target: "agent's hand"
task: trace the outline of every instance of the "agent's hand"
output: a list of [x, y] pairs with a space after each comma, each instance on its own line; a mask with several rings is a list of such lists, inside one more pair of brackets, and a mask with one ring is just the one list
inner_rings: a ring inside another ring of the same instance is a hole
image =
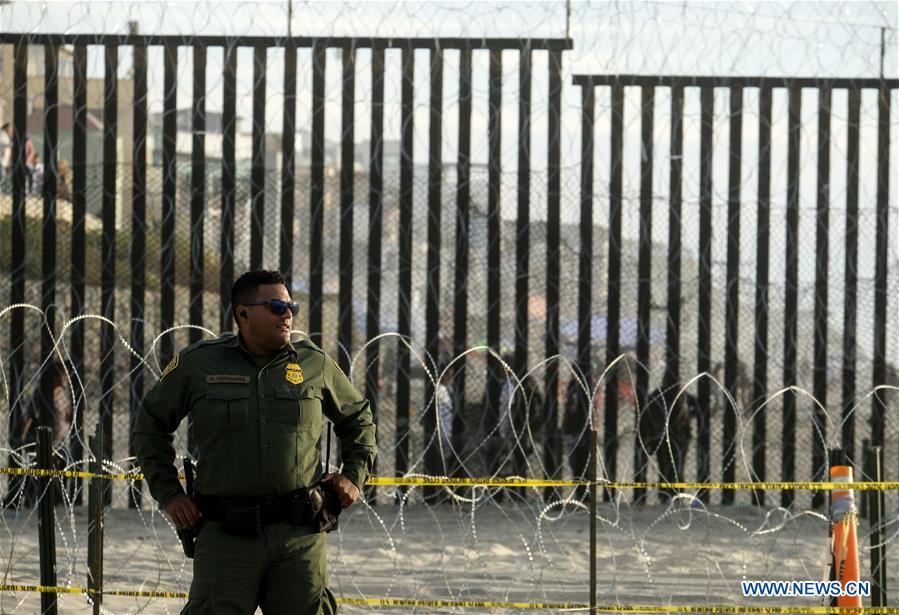
[[184, 494], [180, 494], [171, 500], [165, 507], [165, 512], [169, 515], [177, 529], [188, 529], [194, 527], [199, 521], [202, 515], [192, 498]]
[[338, 497], [342, 508], [347, 508], [358, 500], [360, 496], [360, 492], [354, 483], [345, 476], [339, 473], [337, 474], [327, 474], [321, 481], [330, 483]]

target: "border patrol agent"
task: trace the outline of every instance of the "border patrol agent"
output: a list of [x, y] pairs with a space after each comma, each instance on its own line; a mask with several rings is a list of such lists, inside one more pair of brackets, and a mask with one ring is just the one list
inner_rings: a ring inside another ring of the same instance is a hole
[[[299, 306], [291, 301], [282, 276], [274, 271], [256, 271], [243, 274], [232, 287], [231, 306], [240, 333], [192, 344], [175, 356], [142, 403], [132, 434], [137, 456], [153, 497], [161, 504], [179, 530], [197, 528], [192, 585], [182, 615], [252, 615], [259, 605], [266, 615], [327, 614], [336, 612], [336, 601], [328, 587], [326, 534], [315, 522], [315, 497], [321, 509], [322, 490], [344, 509], [358, 499], [375, 458], [375, 430], [368, 401], [363, 398], [335, 363], [311, 342], [290, 342], [291, 324]], [[192, 418], [198, 453], [196, 496], [191, 497], [182, 489], [174, 463], [173, 434], [188, 412]], [[318, 446], [324, 413], [332, 422], [342, 445], [343, 473], [322, 476]]]

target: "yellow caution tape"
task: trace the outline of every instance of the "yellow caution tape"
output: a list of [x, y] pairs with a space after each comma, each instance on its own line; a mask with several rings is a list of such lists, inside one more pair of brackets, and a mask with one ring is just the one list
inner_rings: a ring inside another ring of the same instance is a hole
[[452, 487], [475, 486], [514, 487], [559, 487], [589, 485], [587, 481], [556, 480], [550, 479], [533, 479], [509, 477], [505, 478], [458, 478], [436, 477], [414, 477], [369, 477], [365, 485], [378, 486], [448, 486]]
[[143, 591], [136, 590], [132, 591], [122, 590], [105, 591], [105, 590], [101, 593], [105, 596], [132, 597], [163, 598], [167, 598], [188, 599], [188, 592], [165, 592]]
[[[64, 587], [56, 586], [0, 584], [0, 591], [7, 592], [27, 592], [50, 593], [85, 594], [93, 594], [98, 593], [88, 588]], [[104, 596], [137, 597], [162, 598], [172, 598], [185, 599], [189, 596], [187, 592], [170, 592], [150, 591], [128, 590], [104, 590], [100, 592]]]
[[111, 473], [94, 473], [86, 471], [58, 470], [35, 468], [10, 468], [0, 468], [0, 475], [4, 474], [9, 475], [27, 475], [43, 477], [84, 478], [88, 479], [93, 478], [115, 480], [143, 480], [144, 476], [140, 473], [121, 473], [117, 474]]
[[336, 598], [339, 604], [366, 606], [405, 607], [460, 608], [490, 608], [529, 609], [538, 610], [542, 609], [569, 610], [589, 610], [589, 605], [582, 603], [534, 603], [512, 602], [452, 600], [424, 600], [389, 598]]
[[61, 593], [78, 594], [93, 593], [85, 588], [79, 588], [55, 586], [27, 585], [0, 584], [0, 591], [7, 592], [27, 592], [50, 593]]
[[[594, 612], [605, 613], [674, 613], [755, 614], [780, 614], [825, 615], [847, 613], [856, 613], [862, 615], [899, 615], [899, 607], [810, 607], [792, 606], [788, 607], [714, 606], [688, 606], [666, 605], [639, 606], [635, 605], [598, 605]], [[423, 600], [392, 598], [336, 598], [339, 604], [363, 606], [455, 608], [494, 608], [544, 610], [590, 610], [589, 604], [581, 603], [536, 603], [462, 600]], [[23, 592], [93, 594], [90, 589], [53, 586], [2, 584], [0, 588], [1, 592]], [[186, 599], [189, 595], [185, 592], [171, 592], [104, 590], [102, 594], [106, 596]]]
[[899, 613], [899, 607], [803, 607], [799, 606], [781, 607], [721, 606], [597, 606], [594, 612], [603, 613], [698, 613], [731, 614], [735, 615], [746, 614], [773, 614], [822, 615], [852, 613], [871, 615], [894, 615]]
[[[850, 490], [899, 490], [899, 482], [855, 482], [849, 483], [827, 482], [736, 482], [732, 483], [662, 482], [608, 482], [598, 481], [597, 486], [603, 489], [657, 489], [662, 488], [684, 490], [692, 489], [721, 490], [727, 489], [734, 490]], [[459, 478], [431, 477], [370, 477], [366, 484], [374, 486], [483, 486], [526, 487], [550, 487], [583, 486], [590, 485], [589, 481], [514, 478]]]
[[741, 482], [723, 483], [711, 482], [707, 483], [691, 482], [658, 482], [654, 483], [642, 482], [606, 482], [598, 481], [598, 488], [611, 489], [657, 489], [662, 488], [684, 490], [690, 489], [709, 490], [835, 490], [884, 491], [899, 490], [899, 481], [887, 482], [796, 482]]
[[[733, 482], [729, 483], [709, 482], [611, 482], [597, 481], [597, 487], [605, 489], [624, 489], [731, 490], [833, 490], [886, 491], [899, 490], [899, 481], [865, 482]], [[589, 481], [521, 478], [514, 477], [498, 478], [467, 478], [410, 476], [406, 477], [369, 477], [366, 484], [372, 486], [438, 486], [457, 487], [476, 486], [499, 487], [569, 487], [591, 485]], [[143, 473], [95, 473], [83, 471], [57, 470], [34, 468], [8, 468], [0, 468], [0, 474], [61, 477], [92, 478], [115, 480], [144, 480]]]
[[735, 606], [597, 606], [594, 612], [605, 613], [697, 613], [732, 614], [736, 615], [745, 614], [775, 614], [820, 615], [855, 613], [869, 615], [894, 615], [899, 613], [899, 607], [841, 607], [831, 606], [807, 607], [795, 606], [783, 607], [773, 606], [769, 607]]

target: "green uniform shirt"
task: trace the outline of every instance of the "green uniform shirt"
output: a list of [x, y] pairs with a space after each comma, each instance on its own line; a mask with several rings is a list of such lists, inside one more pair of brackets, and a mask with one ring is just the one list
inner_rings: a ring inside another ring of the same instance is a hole
[[215, 340], [198, 342], [182, 350], [163, 372], [159, 382], [146, 394], [131, 433], [136, 454], [153, 497], [163, 505], [183, 492], [174, 463], [173, 433], [186, 415], [191, 414], [198, 455], [196, 490], [204, 495], [245, 497], [281, 494], [316, 483], [322, 476], [318, 446], [322, 428], [322, 413], [331, 420], [342, 447], [343, 474], [361, 489], [367, 478], [376, 455], [375, 430], [369, 405], [335, 363], [313, 344], [303, 341], [287, 345], [276, 357], [259, 361], [248, 352], [239, 335], [227, 334]]

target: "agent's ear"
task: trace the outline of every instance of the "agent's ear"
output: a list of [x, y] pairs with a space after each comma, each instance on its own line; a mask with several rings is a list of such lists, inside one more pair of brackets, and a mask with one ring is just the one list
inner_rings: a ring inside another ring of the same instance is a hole
[[245, 310], [241, 310], [239, 314], [240, 316], [244, 318], [248, 318], [248, 312]]

